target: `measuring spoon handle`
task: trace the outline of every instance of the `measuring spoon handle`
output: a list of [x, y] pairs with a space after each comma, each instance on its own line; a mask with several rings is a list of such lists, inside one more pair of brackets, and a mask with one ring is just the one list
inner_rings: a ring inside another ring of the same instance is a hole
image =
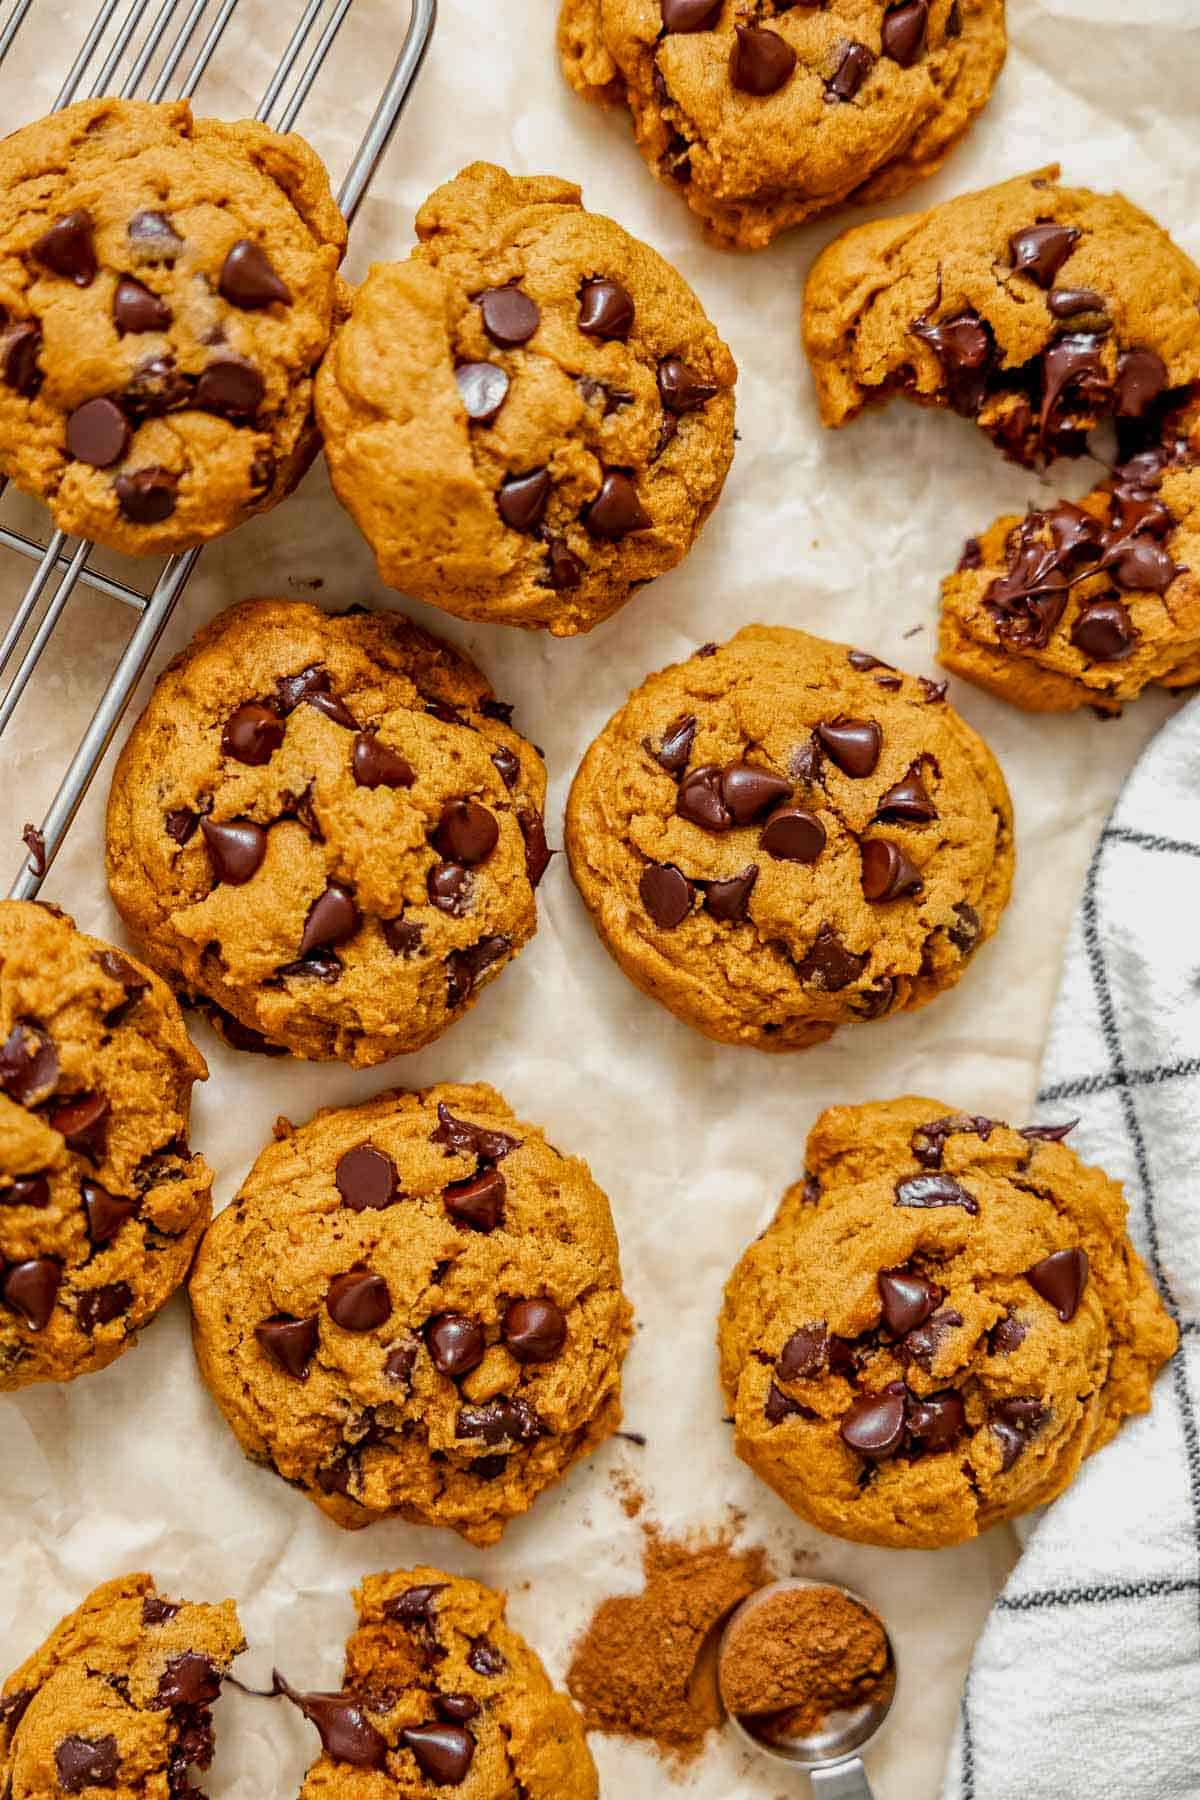
[[829, 1767], [813, 1769], [809, 1772], [815, 1800], [874, 1800], [863, 1763], [857, 1756]]

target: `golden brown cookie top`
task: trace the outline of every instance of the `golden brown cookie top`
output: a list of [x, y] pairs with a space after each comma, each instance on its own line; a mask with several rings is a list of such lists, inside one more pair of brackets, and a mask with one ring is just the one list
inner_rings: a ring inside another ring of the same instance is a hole
[[1156, 443], [1164, 410], [1200, 377], [1200, 337], [1195, 330], [1200, 272], [1155, 221], [1123, 197], [1062, 186], [1053, 166], [914, 214], [858, 225], [833, 242], [812, 267], [804, 295], [804, 333], [825, 425], [843, 425], [867, 403], [900, 393], [926, 404], [948, 406], [976, 420], [1010, 458], [1027, 464], [1082, 452], [1088, 432], [1103, 418], [1114, 417], [1125, 455]]
[[724, 0], [561, 0], [559, 52], [567, 79], [585, 97], [628, 104], [642, 154], [661, 179], [676, 186], [715, 240], [726, 247], [761, 248], [779, 231], [848, 200], [867, 201], [902, 192], [938, 166], [987, 101], [1007, 51], [1003, 0], [832, 0], [819, 7], [775, 4], [749, 11]]
[[236, 606], [214, 620], [164, 672], [119, 761], [108, 808], [108, 873], [113, 898], [146, 955], [179, 987], [211, 1005], [217, 1025], [239, 1048], [287, 1048], [301, 1056], [369, 1065], [428, 1043], [464, 1012], [537, 927], [534, 889], [549, 861], [542, 820], [546, 775], [539, 755], [508, 723], [510, 712], [467, 658], [398, 615], [357, 610], [335, 616], [290, 600], [258, 600]]
[[82, 101], [16, 132], [0, 143], [0, 469], [48, 504], [57, 525], [131, 554], [157, 554], [201, 543], [284, 496], [313, 455], [312, 376], [332, 331], [345, 229], [321, 163], [301, 138], [274, 134], [261, 124], [194, 120], [186, 101], [157, 104], [108, 98]]
[[191, 1087], [208, 1072], [186, 1033], [178, 1005], [163, 982], [132, 957], [76, 930], [67, 915], [41, 903], [0, 901], [0, 1389], [69, 1379], [113, 1362], [182, 1282], [210, 1212], [211, 1171], [187, 1143]]
[[135, 1800], [149, 1793], [188, 1792], [187, 1771], [210, 1766], [214, 1746], [211, 1707], [234, 1658], [246, 1647], [233, 1603], [195, 1604], [163, 1598], [149, 1575], [133, 1574], [102, 1584], [57, 1626], [40, 1649], [9, 1677], [0, 1693], [0, 1784], [11, 1800], [44, 1800], [44, 1796], [104, 1792], [116, 1800]]
[[420, 244], [405, 262], [375, 265], [357, 294], [318, 379], [318, 411], [334, 488], [371, 543], [388, 584], [462, 616], [574, 634], [610, 615], [640, 586], [681, 561], [718, 497], [732, 457], [735, 364], [690, 288], [664, 260], [609, 219], [584, 211], [577, 186], [551, 177], [514, 177], [494, 166], [477, 162], [432, 194], [416, 216]]
[[944, 684], [902, 675], [870, 655], [781, 627], [751, 626], [720, 647], [706, 645], [689, 660], [648, 677], [593, 742], [575, 779], [566, 816], [572, 873], [609, 949], [635, 982], [711, 1038], [776, 1050], [801, 1048], [827, 1037], [842, 1022], [871, 1019], [923, 1003], [957, 980], [967, 959], [994, 929], [1007, 898], [1012, 868], [1011, 810], [1003, 778], [988, 749], [946, 702]]
[[835, 1535], [885, 1545], [934, 1547], [959, 1541], [1052, 1498], [1070, 1482], [1081, 1460], [1111, 1439], [1126, 1415], [1148, 1409], [1152, 1380], [1177, 1343], [1177, 1332], [1127, 1237], [1121, 1187], [1061, 1142], [1071, 1125], [1012, 1129], [986, 1117], [957, 1114], [938, 1101], [910, 1098], [829, 1110], [819, 1118], [808, 1141], [808, 1176], [787, 1192], [768, 1231], [748, 1249], [729, 1280], [719, 1333], [724, 1387], [735, 1417], [738, 1453], [802, 1515]]
[[580, 1159], [563, 1156], [488, 1087], [477, 1085], [385, 1094], [359, 1107], [325, 1110], [263, 1151], [231, 1207], [218, 1217], [205, 1240], [191, 1284], [198, 1354], [205, 1379], [247, 1452], [298, 1486], [338, 1523], [354, 1527], [391, 1514], [453, 1529], [488, 1544], [578, 1457], [606, 1438], [619, 1422], [620, 1369], [630, 1328], [609, 1204]]
[[487, 1587], [428, 1566], [366, 1577], [356, 1595], [359, 1624], [347, 1642], [344, 1684], [339, 1694], [305, 1694], [280, 1683], [320, 1734], [323, 1752], [308, 1773], [301, 1800], [332, 1800], [364, 1791], [361, 1784], [377, 1775], [379, 1797], [402, 1794], [409, 1800], [453, 1789], [465, 1800], [496, 1800], [519, 1793], [531, 1800], [597, 1800], [598, 1781], [579, 1718], [567, 1697], [554, 1690], [535, 1652], [506, 1624], [504, 1596]]

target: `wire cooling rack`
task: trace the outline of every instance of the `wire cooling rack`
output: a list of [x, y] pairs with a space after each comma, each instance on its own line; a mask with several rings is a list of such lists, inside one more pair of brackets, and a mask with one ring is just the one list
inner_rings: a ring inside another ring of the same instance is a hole
[[[148, 593], [91, 567], [94, 545], [47, 529], [44, 542], [0, 523], [0, 548], [34, 562], [34, 572], [0, 641], [0, 683], [23, 644], [21, 657], [0, 693], [0, 736], [4, 732], [76, 588], [89, 587], [127, 604], [138, 615], [134, 629], [39, 829], [26, 828], [29, 853], [10, 891], [13, 899], [35, 898], [201, 552], [197, 548], [169, 559]], [[194, 97], [221, 46], [240, 0], [160, 0], [154, 13], [150, 0], [103, 0], [54, 102], [55, 112], [79, 98], [113, 94], [157, 100]], [[285, 10], [299, 14], [254, 117], [280, 131], [293, 130], [355, 0], [296, 0]], [[406, 31], [397, 59], [337, 194], [340, 207], [351, 223], [392, 136], [431, 39], [437, 0], [411, 0]], [[60, 0], [14, 0], [0, 27], [0, 72], [27, 20], [40, 17], [61, 27]]]

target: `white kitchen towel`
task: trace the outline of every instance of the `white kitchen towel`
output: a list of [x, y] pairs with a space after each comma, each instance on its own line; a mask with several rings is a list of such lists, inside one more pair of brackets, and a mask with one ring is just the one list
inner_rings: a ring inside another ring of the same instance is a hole
[[1080, 1154], [1124, 1181], [1131, 1234], [1182, 1331], [1180, 1351], [1157, 1380], [1151, 1413], [1126, 1425], [1114, 1442], [1085, 1465], [1074, 1485], [1029, 1531], [1023, 1555], [992, 1612], [973, 1657], [943, 1791], [947, 1800], [1200, 1800], [1200, 706], [1197, 700], [1161, 731], [1133, 770], [1096, 848], [1072, 931], [1043, 1066], [1038, 1122], [1080, 1117], [1070, 1141]]

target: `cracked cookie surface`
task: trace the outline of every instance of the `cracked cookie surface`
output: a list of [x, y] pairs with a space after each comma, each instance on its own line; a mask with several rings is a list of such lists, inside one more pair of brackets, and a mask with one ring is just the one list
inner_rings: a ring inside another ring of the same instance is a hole
[[191, 1283], [197, 1353], [204, 1378], [247, 1454], [299, 1487], [338, 1524], [353, 1528], [390, 1515], [454, 1529], [477, 1544], [491, 1544], [542, 1490], [610, 1435], [620, 1421], [620, 1371], [630, 1329], [609, 1205], [581, 1160], [560, 1155], [536, 1128], [518, 1121], [495, 1090], [479, 1085], [385, 1094], [361, 1106], [323, 1111], [264, 1150], [237, 1196], [206, 1235]]
[[187, 1144], [191, 1088], [208, 1070], [188, 1037], [178, 1005], [163, 981], [124, 953], [76, 930], [68, 916], [41, 903], [0, 901], [0, 1390], [71, 1378], [105, 1367], [128, 1348], [184, 1279], [210, 1212], [211, 1171]]
[[246, 1647], [234, 1605], [178, 1602], [159, 1595], [149, 1574], [132, 1574], [102, 1584], [57, 1625], [44, 1644], [9, 1677], [0, 1693], [0, 1785], [9, 1800], [51, 1800], [51, 1796], [104, 1793], [113, 1800], [140, 1800], [151, 1794], [164, 1800], [184, 1800], [196, 1794], [188, 1773], [209, 1767], [215, 1747], [211, 1709], [233, 1660]]
[[716, 503], [732, 458], [735, 364], [689, 286], [657, 253], [606, 218], [583, 210], [578, 187], [552, 177], [518, 177], [479, 162], [433, 193], [417, 214], [418, 246], [406, 261], [375, 265], [358, 291], [317, 378], [317, 406], [333, 486], [375, 552], [384, 582], [460, 616], [571, 635], [589, 629], [624, 605], [635, 589], [680, 563]]
[[1008, 897], [1013, 861], [1011, 808], [1003, 776], [985, 744], [946, 703], [944, 685], [902, 675], [870, 655], [781, 627], [753, 626], [649, 678], [612, 719], [586, 753], [569, 795], [566, 838], [572, 873], [606, 947], [635, 984], [710, 1038], [770, 1050], [802, 1049], [829, 1037], [839, 1025], [915, 1008], [956, 983], [973, 952], [995, 929]]
[[235, 606], [207, 626], [165, 671], [118, 760], [108, 810], [108, 876], [113, 899], [148, 959], [207, 1012], [232, 1045], [368, 1066], [429, 1043], [462, 1013], [536, 930], [535, 888], [549, 861], [542, 820], [546, 775], [539, 754], [508, 724], [509, 711], [466, 657], [397, 614], [356, 612], [334, 615], [295, 601], [257, 600]]
[[48, 505], [57, 527], [127, 553], [157, 555], [200, 544], [284, 498], [308, 467], [318, 443], [312, 416], [313, 374], [328, 342], [339, 304], [338, 266], [347, 236], [322, 164], [300, 137], [276, 135], [260, 123], [194, 120], [186, 102], [155, 104], [110, 98], [82, 101], [10, 135], [0, 145], [0, 470]]
[[956, 1543], [1054, 1498], [1071, 1482], [1083, 1459], [1111, 1440], [1126, 1416], [1149, 1410], [1153, 1379], [1177, 1345], [1178, 1333], [1126, 1235], [1126, 1207], [1120, 1186], [1061, 1142], [1071, 1125], [1014, 1129], [996, 1121], [954, 1113], [937, 1101], [909, 1097], [822, 1113], [807, 1142], [808, 1176], [788, 1191], [770, 1228], [747, 1250], [727, 1284], [719, 1334], [723, 1388], [735, 1422], [737, 1453], [805, 1519], [837, 1536], [886, 1546], [931, 1548]]
[[805, 337], [825, 424], [842, 425], [869, 403], [899, 394], [973, 418], [1009, 458], [1028, 467], [1083, 453], [1099, 424], [1116, 431], [1114, 474], [1075, 503], [1052, 501], [1023, 520], [1007, 515], [968, 543], [960, 568], [943, 585], [941, 655], [946, 667], [1032, 711], [1070, 710], [1088, 703], [1110, 713], [1153, 682], [1186, 687], [1200, 675], [1200, 585], [1194, 572], [1198, 532], [1197, 393], [1200, 388], [1200, 271], [1154, 221], [1122, 197], [1062, 186], [1054, 166], [914, 215], [855, 228], [836, 241], [814, 265], [805, 293]]
[[568, 81], [585, 98], [628, 105], [641, 155], [662, 181], [675, 186], [715, 242], [726, 247], [760, 249], [780, 231], [844, 203], [871, 203], [902, 192], [939, 167], [985, 104], [1004, 62], [1006, 44], [1003, 0], [831, 0], [819, 7], [768, 0], [754, 8], [738, 8], [729, 0], [561, 0], [559, 55]]
[[464, 1800], [597, 1800], [599, 1783], [578, 1714], [566, 1696], [554, 1690], [536, 1653], [506, 1624], [503, 1594], [428, 1566], [365, 1577], [355, 1596], [359, 1621], [347, 1644], [343, 1689], [337, 1695], [289, 1693], [319, 1731], [323, 1752], [308, 1772], [300, 1800], [353, 1800], [370, 1781], [372, 1794], [416, 1800], [454, 1788]]

